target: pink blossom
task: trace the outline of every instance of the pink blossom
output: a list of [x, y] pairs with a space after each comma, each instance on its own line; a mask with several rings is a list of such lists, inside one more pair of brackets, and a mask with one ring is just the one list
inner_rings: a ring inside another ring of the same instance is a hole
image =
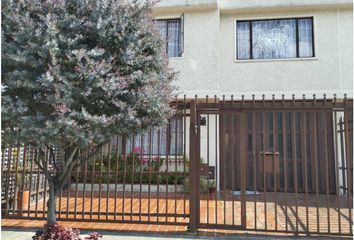
[[141, 152], [141, 148], [137, 146], [133, 148], [133, 152], [136, 153], [140, 153]]
[[58, 104], [54, 106], [55, 111], [61, 116], [63, 116], [65, 113], [70, 111], [70, 108], [65, 104]]

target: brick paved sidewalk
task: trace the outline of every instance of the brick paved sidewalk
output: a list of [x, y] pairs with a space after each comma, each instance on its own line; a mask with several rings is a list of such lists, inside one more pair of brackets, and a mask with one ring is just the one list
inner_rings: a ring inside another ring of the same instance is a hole
[[[305, 237], [295, 236], [282, 233], [266, 233], [229, 230], [200, 229], [196, 235], [192, 235], [186, 231], [186, 227], [181, 226], [163, 225], [133, 224], [105, 223], [91, 223], [85, 222], [61, 221], [59, 222], [65, 226], [80, 229], [82, 233], [86, 233], [96, 231], [104, 235], [104, 239], [118, 240], [123, 239], [133, 240], [138, 239], [152, 239], [156, 240], [167, 239], [218, 239], [222, 238], [229, 239], [348, 239], [350, 238], [327, 236], [319, 237], [315, 236]], [[45, 221], [39, 220], [28, 220], [6, 219], [2, 219], [1, 222], [2, 231], [1, 235], [3, 240], [30, 240], [36, 230], [40, 229], [45, 223]]]
[[[136, 240], [140, 239], [145, 240], [171, 240], [194, 239], [199, 239], [212, 240], [221, 239], [218, 237], [214, 237], [179, 235], [175, 235], [167, 234], [163, 235], [159, 234], [152, 234], [122, 233], [100, 232], [103, 236], [102, 240]], [[30, 240], [33, 235], [34, 235], [34, 231], [29, 230], [11, 229], [6, 229], [1, 231], [1, 239], [8, 240]], [[228, 236], [224, 239], [233, 239], [237, 240], [250, 239], [260, 239], [258, 240], [266, 239], [270, 240], [275, 239], [302, 239], [298, 237], [281, 237], [259, 236]], [[87, 232], [83, 231], [81, 236], [83, 237], [86, 236]], [[306, 239], [311, 239], [310, 237]]]

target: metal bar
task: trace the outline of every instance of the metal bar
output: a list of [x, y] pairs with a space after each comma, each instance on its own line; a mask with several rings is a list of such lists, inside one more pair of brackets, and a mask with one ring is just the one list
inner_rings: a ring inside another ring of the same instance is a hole
[[94, 187], [93, 189], [95, 182], [95, 178], [96, 162], [96, 154], [94, 154], [93, 159], [92, 169], [92, 173], [91, 178], [92, 176], [91, 183], [91, 191], [90, 208], [90, 219], [92, 219], [93, 215], [92, 217], [93, 207], [93, 199]]
[[[28, 215], [26, 216], [30, 217], [30, 213], [29, 212], [31, 204], [31, 199], [32, 185], [33, 173], [33, 169], [34, 153], [34, 148], [32, 147], [30, 147], [30, 157], [29, 157], [31, 162], [30, 171], [30, 175], [29, 190], [29, 194], [30, 198], [28, 202]], [[3, 160], [4, 162], [4, 159]]]
[[111, 152], [112, 154], [111, 145], [111, 141], [109, 141], [107, 148], [108, 154], [107, 152], [108, 168], [108, 177], [107, 181], [106, 196], [106, 218], [108, 221], [109, 204], [109, 198], [110, 190], [109, 184], [110, 186], [111, 169], [110, 162], [111, 164]]
[[[242, 112], [241, 115], [241, 125], [239, 126], [244, 126], [245, 127], [241, 128], [240, 137], [241, 138], [240, 145], [240, 150], [241, 148], [240, 155], [241, 162], [240, 167], [240, 174], [241, 182], [240, 180], [241, 186], [241, 224], [245, 229], [246, 227], [246, 201], [245, 197], [246, 185], [246, 162], [247, 156], [246, 137], [247, 132], [246, 131], [246, 125], [247, 127], [246, 120], [246, 116], [244, 112]], [[242, 97], [243, 99], [243, 94]]]
[[[78, 191], [78, 181], [80, 169], [80, 168], [79, 166], [76, 172], [75, 187], [75, 192], [74, 207], [74, 219], [77, 219], [77, 207]], [[79, 149], [79, 154], [80, 156], [81, 152]]]
[[21, 153], [21, 145], [22, 144], [18, 143], [17, 150], [16, 160], [15, 167], [15, 177], [13, 181], [14, 183], [14, 198], [13, 196], [14, 201], [13, 205], [12, 214], [15, 215], [16, 206], [18, 208], [17, 204], [17, 200], [18, 196], [17, 197], [18, 191], [18, 173], [18, 169], [19, 161]]
[[[177, 149], [178, 145], [177, 142], [178, 126], [178, 113], [176, 113], [175, 126], [175, 164], [175, 182], [175, 194], [174, 192], [175, 198], [175, 214], [177, 214], [177, 174], [176, 176], [177, 170]], [[177, 222], [177, 218], [175, 215], [175, 222]], [[177, 102], [177, 99], [176, 100]]]
[[[288, 166], [287, 164], [288, 160], [287, 155], [287, 133], [286, 116], [286, 112], [283, 111], [282, 114], [282, 136], [283, 142], [282, 146], [283, 154], [283, 158], [284, 178], [284, 191], [285, 213], [285, 228], [287, 232], [288, 230], [288, 199], [287, 201], [288, 181], [287, 170]], [[284, 100], [284, 96], [283, 94], [283, 98]]]
[[130, 170], [131, 172], [131, 181], [130, 198], [130, 220], [132, 220], [133, 215], [133, 206], [134, 196], [133, 192], [134, 186], [134, 181], [135, 163], [135, 152], [134, 148], [135, 142], [135, 136], [133, 135], [131, 143], [132, 157], [132, 163], [131, 161], [132, 167], [131, 165], [132, 169]]
[[116, 163], [115, 180], [115, 189], [114, 206], [114, 220], [118, 219], [117, 218], [117, 191], [118, 179], [119, 163], [119, 137], [117, 134], [116, 139], [116, 147], [115, 151], [116, 155]]
[[[47, 200], [46, 202], [47, 190], [47, 177], [48, 176], [44, 175], [44, 186], [43, 199], [44, 197], [43, 202], [43, 218], [45, 217], [45, 213], [44, 213], [46, 208], [46, 204]], [[46, 166], [43, 166], [48, 169], [49, 167], [49, 160], [48, 156], [49, 150], [50, 149], [44, 148], [45, 149], [44, 158], [45, 161], [44, 162]]]
[[190, 207], [190, 213], [189, 230], [194, 232], [197, 228], [199, 223], [199, 218], [197, 209], [198, 207], [198, 200], [199, 202], [197, 191], [199, 191], [199, 178], [198, 159], [196, 158], [197, 154], [197, 148], [191, 146], [196, 146], [197, 144], [196, 122], [197, 120], [196, 103], [195, 99], [191, 101], [190, 114], [191, 114], [190, 119], [190, 167], [189, 173], [190, 185], [189, 187], [190, 191], [189, 197]]
[[[40, 178], [40, 169], [38, 165], [37, 168], [37, 181], [36, 196], [35, 213], [35, 217], [39, 216], [38, 215], [38, 210], [39, 198], [39, 194]], [[39, 159], [40, 152], [38, 149], [36, 156], [37, 162], [41, 161]]]
[[[140, 182], [139, 199], [139, 221], [141, 221], [142, 204], [142, 184], [143, 168], [143, 162], [141, 158], [140, 165]], [[140, 156], [143, 157], [143, 143], [144, 133], [141, 133], [140, 136], [140, 143], [141, 141], [140, 148]]]
[[[86, 191], [87, 175], [87, 166], [88, 164], [86, 160], [83, 167], [84, 167], [83, 179], [84, 177], [83, 182], [82, 199], [82, 219], [84, 218], [85, 214], [85, 207]], [[85, 158], [87, 158], [88, 157], [88, 153], [86, 149], [85, 154]]]
[[125, 192], [126, 176], [126, 166], [127, 162], [126, 155], [126, 142], [127, 140], [125, 135], [124, 135], [122, 140], [123, 144], [123, 148], [122, 150], [124, 162], [124, 167], [123, 184], [123, 193], [122, 210], [122, 219], [124, 222], [125, 210]]
[[340, 235], [341, 233], [341, 212], [339, 200], [340, 189], [339, 186], [339, 158], [338, 139], [338, 119], [337, 114], [338, 113], [334, 112], [334, 127], [335, 151], [335, 156], [336, 180], [336, 201], [338, 216], [338, 231]]
[[[210, 164], [210, 151], [209, 147], [210, 143], [210, 132], [209, 128], [210, 126], [209, 122], [210, 118], [209, 119], [209, 114], [207, 114], [207, 120], [206, 124], [207, 130], [207, 163], [208, 167], [209, 168]], [[209, 207], [210, 209], [209, 202], [209, 191], [207, 194], [207, 223], [209, 223]], [[208, 169], [207, 186], [209, 187], [209, 177], [210, 179], [209, 173], [209, 169]], [[207, 97], [207, 102], [208, 100], [208, 95]]]
[[101, 187], [102, 189], [102, 180], [103, 164], [103, 146], [101, 149], [100, 160], [99, 164], [100, 164], [99, 182], [99, 190], [98, 207], [98, 219], [100, 219], [101, 213], [101, 206], [102, 192]]
[[151, 160], [152, 144], [152, 135], [151, 130], [150, 128], [149, 133], [149, 164], [148, 187], [148, 221], [150, 221], [151, 207], [150, 208], [151, 198], [151, 173], [152, 169], [151, 164]]
[[[22, 180], [22, 191], [24, 191], [25, 184], [27, 185], [27, 183], [25, 183], [26, 176], [27, 173], [26, 156], [28, 146], [24, 145], [23, 156], [23, 166], [22, 177], [23, 175]], [[22, 218], [23, 214], [23, 210], [24, 202], [23, 204], [24, 199], [22, 196], [22, 206], [20, 206], [21, 208], [20, 215]], [[30, 201], [30, 199], [27, 200]]]
[[[226, 147], [230, 148], [230, 135], [232, 134], [229, 134], [228, 138], [229, 143], [227, 147], [224, 142], [224, 155], [223, 172], [223, 204], [223, 214], [224, 225], [226, 225], [226, 156], [229, 149], [226, 148]], [[224, 120], [222, 124], [228, 125], [228, 117], [230, 116], [225, 116]], [[225, 103], [225, 95], [223, 95], [223, 106]]]
[[341, 151], [341, 159], [342, 169], [341, 167], [342, 172], [342, 176], [343, 190], [343, 194], [346, 194], [346, 175], [345, 166], [346, 166], [344, 144], [345, 146], [344, 140], [344, 136], [343, 136], [344, 131], [343, 127], [344, 123], [343, 121], [343, 117], [340, 117], [339, 121], [340, 133]]
[[[218, 130], [218, 116], [221, 116], [217, 114], [215, 114], [215, 137], [216, 135], [215, 142], [215, 180], [215, 184], [216, 188], [215, 195], [215, 224], [217, 224], [218, 214], [217, 207], [218, 209], [218, 176], [219, 176], [218, 172], [219, 170], [218, 165], [218, 161], [220, 160], [218, 157], [218, 137], [219, 139]], [[217, 101], [217, 97], [215, 94], [214, 96], [214, 101], [215, 105]], [[219, 118], [219, 122], [220, 124], [220, 120]]]
[[[267, 230], [267, 201], [266, 196], [267, 192], [266, 181], [266, 171], [265, 154], [266, 150], [265, 149], [266, 133], [265, 135], [266, 123], [266, 116], [264, 111], [262, 111], [262, 153], [263, 171], [263, 184], [264, 202], [264, 222], [266, 232]], [[263, 96], [264, 98], [264, 95]]]
[[166, 188], [166, 196], [165, 203], [166, 207], [165, 212], [165, 221], [168, 222], [167, 213], [168, 215], [168, 189], [169, 171], [169, 163], [170, 145], [170, 140], [169, 142], [170, 136], [170, 132], [171, 130], [170, 125], [170, 121], [169, 119], [168, 124], [166, 130], [166, 149], [165, 147], [166, 153], [166, 169], [165, 174], [166, 180], [165, 184]]
[[[200, 166], [201, 160], [200, 162], [201, 156], [201, 137], [200, 118], [200, 112], [197, 111], [196, 118], [196, 127], [197, 125], [196, 134], [196, 146], [195, 144], [196, 150], [196, 158], [195, 156], [197, 166], [196, 179], [197, 188], [196, 195], [196, 201], [197, 209], [196, 207], [197, 215], [197, 221], [199, 225], [200, 223], [200, 202], [201, 198], [200, 183]], [[196, 96], [195, 98], [196, 106], [198, 106], [198, 97]]]
[[[352, 161], [350, 152], [352, 151], [351, 149], [349, 137], [349, 129], [348, 131], [349, 125], [349, 118], [348, 120], [349, 111], [345, 111], [344, 114], [344, 119], [345, 143], [347, 167], [347, 181], [348, 189], [347, 193], [348, 195], [347, 199], [348, 199], [349, 219], [349, 224], [350, 234], [352, 235], [353, 230], [352, 227], [353, 222], [352, 217], [352, 208], [351, 210], [352, 202], [352, 194], [351, 192], [352, 186], [351, 182], [352, 178], [351, 170], [352, 172], [352, 166], [351, 161]], [[345, 103], [346, 101], [346, 95], [345, 97]]]
[[[235, 132], [234, 125], [237, 124], [236, 115], [236, 113], [231, 115], [230, 133], [231, 139], [230, 143], [232, 143], [228, 146], [231, 146], [231, 169], [232, 175], [231, 173], [232, 179], [232, 225], [235, 225], [235, 220], [234, 213], [235, 209], [234, 204], [234, 196], [233, 192], [235, 191], [235, 169], [234, 171], [235, 165], [235, 160], [236, 160], [234, 155], [235, 153], [234, 149], [236, 146], [236, 140], [235, 138], [236, 136], [240, 138], [240, 136], [236, 133]], [[233, 104], [233, 95], [231, 95], [231, 104]], [[238, 126], [239, 128], [236, 127], [236, 131], [240, 128], [244, 127], [242, 124], [242, 127]], [[242, 160], [241, 158], [240, 158], [239, 157], [240, 165]], [[241, 126], [241, 119], [239, 119], [239, 123]], [[241, 169], [242, 172], [245, 169]], [[238, 133], [240, 134], [240, 130]], [[242, 137], [241, 140], [242, 141], [243, 141]], [[224, 185], [224, 189], [226, 188]], [[240, 150], [241, 152], [241, 147]], [[226, 219], [226, 214], [225, 217]]]
[[254, 195], [253, 193], [254, 215], [254, 229], [257, 229], [257, 201], [256, 197], [257, 187], [257, 176], [256, 178], [257, 173], [256, 168], [257, 164], [256, 149], [256, 139], [259, 139], [257, 138], [256, 127], [256, 120], [257, 122], [256, 116], [256, 112], [252, 112], [252, 135], [251, 133], [252, 139], [252, 146], [253, 164], [253, 187]]
[[327, 206], [327, 228], [329, 234], [330, 232], [330, 213], [329, 200], [330, 202], [329, 195], [329, 178], [328, 159], [328, 141], [327, 136], [328, 138], [327, 127], [327, 112], [323, 112], [322, 115], [325, 115], [321, 117], [324, 121], [324, 147], [325, 167], [326, 185]]
[[[186, 95], [184, 95], [183, 104], [184, 105], [183, 108], [183, 179], [186, 179], [186, 123], [187, 125], [186, 118]], [[183, 207], [184, 219], [186, 216], [186, 189], [184, 189], [183, 200]]]
[[305, 195], [306, 215], [306, 231], [308, 234], [309, 230], [309, 218], [308, 199], [308, 178], [307, 173], [308, 175], [307, 166], [307, 137], [306, 118], [306, 114], [305, 112], [301, 112], [301, 123], [300, 121], [301, 127], [301, 153], [303, 164], [303, 169], [305, 177], [304, 178]]
[[[58, 211], [59, 209], [58, 218], [61, 218], [61, 211], [62, 199], [63, 195], [62, 197], [63, 189], [64, 188], [60, 188], [59, 201], [59, 207]], [[64, 156], [61, 156], [63, 154], [61, 152], [60, 158], [61, 157], [61, 158]]]
[[[278, 224], [277, 207], [277, 173], [276, 160], [275, 156], [277, 147], [276, 144], [277, 134], [277, 119], [276, 112], [273, 112], [273, 143], [272, 141], [273, 147], [273, 178], [274, 192], [274, 196], [273, 196], [275, 208], [274, 207], [275, 221], [275, 230], [279, 229], [278, 228]], [[274, 100], [274, 96], [273, 94], [273, 98]]]
[[[157, 222], [159, 222], [160, 208], [160, 204], [159, 206], [160, 200], [160, 168], [158, 169], [157, 178]], [[158, 163], [160, 167], [160, 161], [163, 161], [160, 159], [160, 155], [161, 137], [161, 132], [159, 127], [157, 134], [158, 134], [158, 139], [157, 144], [158, 144], [157, 149], [157, 153]]]
[[298, 216], [298, 188], [297, 169], [297, 145], [296, 126], [296, 117], [295, 112], [292, 112], [291, 115], [291, 130], [292, 142], [291, 140], [292, 146], [292, 156], [293, 170], [293, 174], [295, 197], [295, 221], [296, 231], [297, 233], [299, 229]]
[[[313, 132], [312, 134], [313, 138], [313, 145], [312, 149], [314, 150], [315, 171], [315, 182], [316, 200], [316, 206], [317, 224], [317, 233], [320, 233], [319, 211], [319, 202], [318, 179], [318, 159], [317, 140], [317, 112], [313, 112], [313, 128], [312, 126]], [[314, 107], [316, 104], [316, 99], [314, 94]]]

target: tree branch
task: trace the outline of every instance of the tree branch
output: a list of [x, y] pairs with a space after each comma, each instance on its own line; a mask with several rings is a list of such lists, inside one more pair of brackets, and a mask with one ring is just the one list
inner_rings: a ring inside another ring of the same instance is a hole
[[74, 163], [73, 163], [69, 165], [67, 170], [64, 175], [59, 178], [59, 180], [58, 185], [59, 183], [58, 189], [61, 189], [66, 183], [68, 179], [71, 174], [72, 171], [74, 167]]
[[49, 149], [51, 157], [53, 161], [53, 164], [56, 170], [59, 171], [59, 169], [57, 165], [53, 150], [49, 145], [45, 143], [46, 147]]
[[78, 167], [89, 160], [97, 154], [100, 149], [101, 151], [101, 148], [109, 141], [105, 142], [104, 142], [100, 144], [96, 147], [94, 152], [93, 152], [89, 155], [84, 158], [84, 159], [83, 161], [81, 157], [80, 162], [76, 163], [75, 167], [73, 168], [77, 168]]
[[43, 170], [44, 174], [48, 179], [52, 177], [50, 174], [49, 174], [47, 161], [45, 161], [45, 152], [42, 150], [44, 149], [38, 148], [39, 150], [43, 155], [43, 161], [42, 161], [45, 165], [42, 166], [38, 160], [38, 158], [34, 158], [34, 160], [37, 164], [40, 169]]

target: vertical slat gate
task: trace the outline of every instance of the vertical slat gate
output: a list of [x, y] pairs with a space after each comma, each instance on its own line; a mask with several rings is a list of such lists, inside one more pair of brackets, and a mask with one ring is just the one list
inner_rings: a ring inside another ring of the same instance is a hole
[[[353, 120], [352, 99], [323, 98], [303, 99], [267, 99], [263, 96], [260, 100], [228, 97], [221, 98], [211, 98], [175, 99], [176, 113], [167, 126], [130, 136], [117, 136], [94, 156], [92, 160], [74, 171], [59, 195], [57, 214], [59, 220], [136, 223], [151, 223], [189, 226], [194, 231], [199, 227], [304, 234], [352, 235], [353, 157]], [[8, 143], [2, 146], [2, 218], [45, 219], [48, 194], [48, 184], [43, 172], [35, 162], [43, 159], [49, 167], [53, 167], [52, 156], [60, 158], [53, 146], [41, 149], [19, 143]], [[22, 203], [26, 189], [30, 198]], [[90, 154], [86, 151], [79, 150], [81, 154]]]

